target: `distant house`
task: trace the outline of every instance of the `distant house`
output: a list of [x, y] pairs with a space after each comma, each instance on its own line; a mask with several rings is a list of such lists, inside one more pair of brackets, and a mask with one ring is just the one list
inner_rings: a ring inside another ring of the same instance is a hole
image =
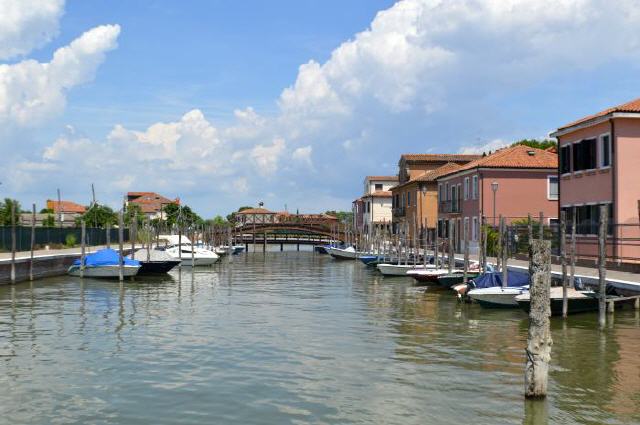
[[394, 234], [407, 233], [410, 240], [414, 240], [417, 233], [426, 228], [434, 233], [436, 227], [437, 213], [437, 196], [435, 178], [440, 174], [432, 174], [443, 166], [449, 167], [463, 165], [481, 157], [478, 155], [450, 154], [403, 154], [399, 161], [399, 177], [398, 184], [390, 189], [392, 193], [392, 221]]
[[616, 257], [620, 261], [638, 261], [640, 257], [640, 247], [636, 241], [640, 238], [639, 220], [640, 208], [640, 181], [639, 177], [640, 155], [640, 98], [580, 119], [558, 128], [552, 135], [558, 139], [560, 154], [559, 172], [560, 178], [560, 209], [566, 212], [567, 221], [571, 221], [575, 213], [578, 234], [577, 247], [578, 255], [584, 257], [595, 257], [597, 250], [596, 238], [599, 216], [599, 206], [607, 205], [609, 219], [614, 225], [609, 228], [608, 255]]
[[392, 218], [392, 194], [390, 189], [398, 183], [398, 176], [367, 176], [364, 180], [364, 195], [360, 198], [362, 209], [362, 227], [358, 227], [366, 233], [375, 228], [382, 229], [384, 225], [390, 229]]
[[363, 229], [364, 223], [364, 218], [365, 204], [363, 198], [359, 197], [352, 202], [353, 225], [355, 229]]
[[276, 223], [276, 217], [278, 213], [260, 207], [258, 208], [251, 208], [245, 209], [236, 213], [236, 223], [239, 225], [254, 224]]
[[[61, 201], [47, 199], [46, 204], [46, 208], [53, 211], [54, 218], [57, 227], [61, 221], [64, 227], [70, 227], [75, 226], [76, 217], [77, 218], [81, 216], [86, 212], [86, 207], [74, 202], [61, 200]], [[36, 224], [37, 224], [48, 217], [46, 214], [41, 217], [37, 216], [36, 219]]]
[[180, 203], [179, 199], [172, 200], [154, 192], [127, 192], [127, 205], [131, 204], [138, 205], [145, 216], [149, 219], [159, 219], [163, 216], [162, 211], [165, 206], [171, 204], [178, 204]]
[[542, 211], [547, 225], [557, 219], [558, 185], [557, 169], [559, 156], [551, 151], [538, 149], [522, 145], [510, 146], [443, 173], [436, 179], [438, 186], [438, 233], [440, 237], [448, 237], [452, 225], [455, 249], [461, 250], [463, 246], [465, 223], [469, 232], [470, 252], [477, 252], [482, 217], [485, 217], [488, 225], [498, 225], [498, 216], [503, 216], [508, 223], [518, 219], [524, 219], [530, 214], [536, 218]]

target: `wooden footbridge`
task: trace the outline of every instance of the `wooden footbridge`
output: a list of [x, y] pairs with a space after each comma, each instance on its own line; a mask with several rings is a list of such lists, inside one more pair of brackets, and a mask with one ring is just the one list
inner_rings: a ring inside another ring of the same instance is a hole
[[344, 225], [340, 224], [327, 224], [315, 222], [296, 222], [292, 221], [283, 223], [249, 223], [234, 227], [233, 236], [234, 244], [246, 244], [262, 245], [266, 251], [266, 244], [280, 244], [282, 250], [284, 244], [309, 245], [326, 244], [333, 240], [337, 240], [344, 241], [351, 238], [352, 236]]

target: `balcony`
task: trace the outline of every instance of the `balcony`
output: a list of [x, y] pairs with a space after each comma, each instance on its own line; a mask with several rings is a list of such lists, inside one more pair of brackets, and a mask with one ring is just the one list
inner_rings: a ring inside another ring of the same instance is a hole
[[395, 207], [397, 208], [393, 208], [392, 213], [394, 217], [404, 217], [406, 213], [406, 212], [404, 207]]
[[439, 203], [439, 207], [438, 212], [441, 213], [460, 213], [461, 211], [461, 203], [458, 199], [454, 201], [443, 201]]

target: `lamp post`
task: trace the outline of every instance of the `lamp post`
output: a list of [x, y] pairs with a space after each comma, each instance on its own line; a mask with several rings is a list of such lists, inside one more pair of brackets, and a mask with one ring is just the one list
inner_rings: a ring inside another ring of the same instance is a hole
[[493, 194], [493, 225], [495, 228], [496, 224], [496, 194], [499, 184], [495, 181], [491, 183], [491, 186]]

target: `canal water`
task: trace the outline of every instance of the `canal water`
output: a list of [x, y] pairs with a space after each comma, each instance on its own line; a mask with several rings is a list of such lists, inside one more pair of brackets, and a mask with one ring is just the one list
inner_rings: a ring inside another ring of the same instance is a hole
[[452, 293], [420, 289], [405, 278], [384, 278], [357, 262], [340, 262], [309, 252], [272, 252], [240, 255], [209, 268], [171, 272], [170, 276], [124, 283], [64, 277], [0, 288], [0, 423], [13, 424], [306, 424], [500, 424], [543, 423], [574, 424], [640, 423], [640, 316], [632, 310], [619, 311], [604, 333], [596, 331], [596, 316], [591, 314], [573, 316], [565, 322], [554, 319], [550, 393], [546, 402], [524, 403], [523, 396], [524, 350], [528, 323], [525, 314], [517, 310], [491, 311], [457, 303]]

